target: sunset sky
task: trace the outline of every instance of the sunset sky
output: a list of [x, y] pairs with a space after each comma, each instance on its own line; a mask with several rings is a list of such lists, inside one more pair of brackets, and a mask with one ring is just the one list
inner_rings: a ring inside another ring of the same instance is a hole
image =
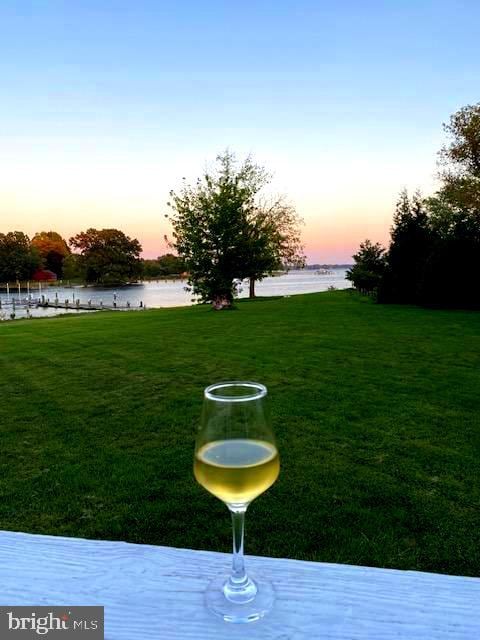
[[211, 1], [163, 2], [159, 0], [17, 0], [0, 3], [0, 232], [18, 229], [30, 233], [53, 229], [67, 237], [87, 227], [116, 227], [141, 240], [146, 257], [164, 253], [163, 235], [169, 232], [164, 217], [169, 190], [178, 186], [183, 175], [192, 180], [227, 146], [241, 157], [248, 153], [275, 174], [272, 191], [285, 193], [305, 220], [304, 237], [310, 262], [347, 262], [363, 238], [386, 242], [396, 196], [403, 186], [428, 192], [435, 188], [436, 153], [443, 141], [442, 123], [460, 106], [480, 101], [480, 4], [477, 0], [387, 1]]

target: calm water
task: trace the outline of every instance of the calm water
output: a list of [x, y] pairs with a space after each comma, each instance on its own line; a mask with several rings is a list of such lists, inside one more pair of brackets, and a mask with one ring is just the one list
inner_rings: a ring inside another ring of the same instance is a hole
[[[57, 293], [60, 305], [67, 299], [71, 302], [73, 297], [80, 299], [81, 303], [86, 303], [90, 300], [98, 305], [102, 300], [105, 305], [112, 305], [115, 294], [118, 306], [125, 305], [128, 301], [133, 307], [139, 307], [141, 301], [148, 308], [183, 306], [192, 304], [192, 297], [190, 293], [185, 291], [185, 282], [176, 280], [152, 282], [116, 288], [82, 287], [50, 287], [42, 292], [53, 302]], [[261, 296], [281, 296], [324, 291], [333, 286], [339, 289], [350, 287], [350, 283], [345, 278], [345, 269], [334, 269], [331, 275], [319, 275], [312, 271], [292, 271], [285, 275], [265, 278], [262, 282], [256, 283], [256, 295]], [[40, 309], [33, 308], [29, 311], [33, 317], [50, 316], [65, 313], [65, 309]], [[2, 305], [0, 316], [9, 319], [12, 307], [4, 303], [8, 301], [5, 289], [0, 288], [0, 298]], [[26, 310], [20, 305], [16, 305], [16, 318], [26, 317]], [[244, 282], [239, 297], [248, 297], [248, 282]], [[10, 290], [10, 298], [18, 299], [18, 292]], [[38, 284], [31, 295], [38, 297]], [[26, 298], [26, 292], [21, 292], [21, 297]], [[68, 313], [78, 313], [76, 310]]]

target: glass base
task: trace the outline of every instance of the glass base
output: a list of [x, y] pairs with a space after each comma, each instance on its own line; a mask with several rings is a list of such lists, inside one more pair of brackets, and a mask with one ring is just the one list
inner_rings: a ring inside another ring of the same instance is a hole
[[205, 593], [205, 600], [207, 608], [213, 613], [227, 622], [240, 623], [252, 622], [258, 620], [267, 614], [273, 607], [275, 600], [275, 593], [273, 585], [267, 580], [258, 578], [250, 575], [247, 583], [237, 588], [232, 588], [228, 576], [224, 575], [215, 579], [209, 584]]

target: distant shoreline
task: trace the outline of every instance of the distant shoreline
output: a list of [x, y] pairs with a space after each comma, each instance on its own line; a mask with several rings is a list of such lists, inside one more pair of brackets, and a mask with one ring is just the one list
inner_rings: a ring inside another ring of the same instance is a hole
[[304, 267], [304, 270], [308, 270], [329, 269], [348, 269], [354, 266], [352, 265], [354, 264], [309, 264]]

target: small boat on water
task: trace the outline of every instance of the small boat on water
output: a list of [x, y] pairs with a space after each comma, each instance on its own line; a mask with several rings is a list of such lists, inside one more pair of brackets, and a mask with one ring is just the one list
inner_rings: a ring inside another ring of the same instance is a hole
[[331, 270], [321, 268], [321, 269], [316, 270], [315, 273], [317, 275], [333, 275], [333, 271], [329, 271]]

